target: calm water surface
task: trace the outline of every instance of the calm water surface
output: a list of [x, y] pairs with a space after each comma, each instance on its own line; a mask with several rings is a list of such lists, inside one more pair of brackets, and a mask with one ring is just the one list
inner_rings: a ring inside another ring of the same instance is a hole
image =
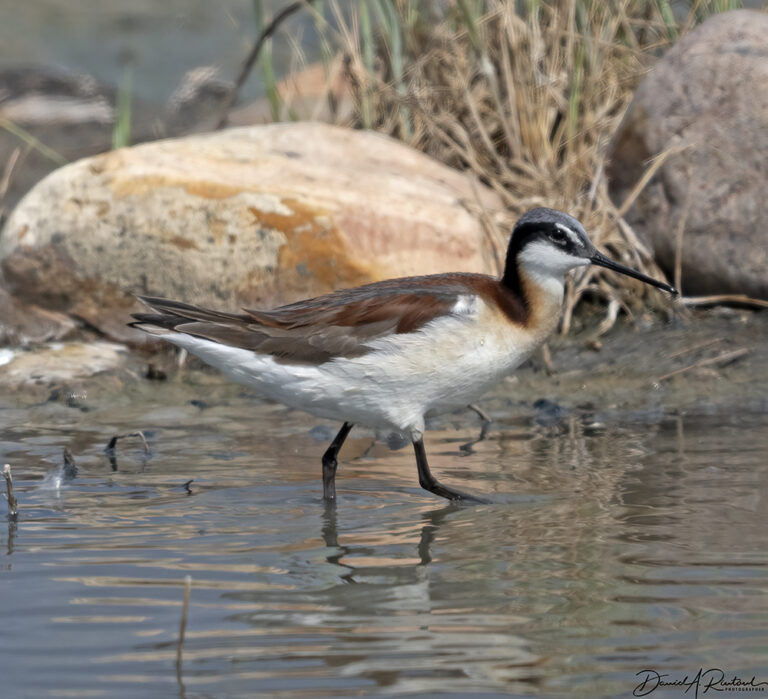
[[[551, 414], [521, 404], [498, 410], [483, 441], [473, 413], [449, 416], [426, 435], [434, 471], [449, 484], [489, 496], [493, 504], [470, 507], [449, 506], [418, 488], [411, 449], [392, 451], [363, 431], [355, 431], [342, 452], [337, 509], [322, 504], [319, 459], [336, 427], [222, 387], [154, 385], [84, 410], [58, 403], [0, 409], [0, 458], [13, 466], [22, 511], [16, 525], [0, 525], [1, 670], [4, 697], [256, 696], [297, 697], [443, 695], [629, 697], [643, 669], [681, 676], [711, 667], [768, 682], [768, 416], [764, 413], [693, 411], [686, 414]], [[176, 673], [176, 644], [186, 575], [193, 583], [181, 674]], [[120, 441], [112, 464], [103, 449], [111, 434], [147, 429], [151, 453], [145, 456], [137, 439]], [[60, 469], [65, 445], [73, 452], [80, 471], [68, 481]], [[654, 696], [684, 696], [680, 689]]]

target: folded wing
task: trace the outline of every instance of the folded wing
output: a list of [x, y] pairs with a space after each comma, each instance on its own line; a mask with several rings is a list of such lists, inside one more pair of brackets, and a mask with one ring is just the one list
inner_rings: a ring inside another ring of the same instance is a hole
[[391, 280], [340, 291], [266, 311], [246, 310], [241, 313], [224, 313], [161, 298], [139, 297], [153, 312], [133, 315], [136, 320], [132, 325], [153, 334], [184, 333], [216, 342], [270, 355], [288, 362], [319, 364], [338, 357], [356, 357], [371, 351], [370, 344], [373, 340], [391, 335], [413, 332], [441, 316], [471, 314], [479, 288], [488, 284], [482, 275], [450, 274]]

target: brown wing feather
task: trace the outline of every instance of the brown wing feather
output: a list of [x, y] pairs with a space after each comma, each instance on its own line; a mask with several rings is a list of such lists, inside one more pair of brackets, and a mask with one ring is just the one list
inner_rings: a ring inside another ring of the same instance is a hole
[[263, 324], [275, 327], [296, 328], [320, 323], [344, 326], [353, 326], [398, 317], [398, 332], [409, 332], [420, 327], [442, 313], [447, 313], [461, 294], [478, 294], [478, 283], [487, 281], [497, 283], [492, 278], [475, 274], [443, 274], [386, 280], [297, 302], [266, 311], [245, 309], [247, 313]]
[[276, 356], [286, 361], [306, 363], [321, 363], [336, 357], [353, 357], [368, 353], [371, 340], [392, 334], [413, 332], [439, 316], [449, 314], [460, 295], [490, 296], [498, 281], [483, 275], [447, 274], [390, 280], [332, 293], [266, 311], [248, 310], [239, 314], [223, 313], [164, 299], [140, 297], [155, 313], [134, 315], [138, 322], [132, 325], [146, 329], [158, 328], [186, 333], [214, 341]]

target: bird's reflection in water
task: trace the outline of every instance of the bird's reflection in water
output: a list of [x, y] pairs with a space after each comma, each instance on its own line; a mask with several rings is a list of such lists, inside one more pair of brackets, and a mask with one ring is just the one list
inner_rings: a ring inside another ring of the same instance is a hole
[[[333, 553], [326, 557], [327, 562], [346, 570], [339, 578], [346, 583], [356, 583], [354, 576], [358, 569], [351, 565], [342, 562], [345, 558], [349, 559], [355, 551], [355, 547], [338, 544], [338, 519], [337, 506], [335, 501], [325, 503], [322, 519], [322, 538], [327, 548], [332, 549]], [[423, 524], [421, 529], [417, 550], [421, 566], [429, 564], [432, 560], [430, 548], [436, 537], [440, 526], [450, 514], [462, 509], [462, 505], [450, 501], [445, 506], [427, 510], [421, 513]], [[474, 453], [474, 446], [487, 438], [488, 430], [493, 422], [481, 411], [475, 407], [469, 406], [481, 416], [481, 424], [479, 433], [475, 438], [459, 445], [459, 449], [465, 455]], [[375, 439], [360, 458], [365, 458], [376, 443]]]
[[475, 445], [485, 440], [491, 423], [489, 420], [482, 420], [480, 432], [476, 438], [464, 443], [459, 446], [460, 451], [465, 455], [473, 454]]
[[450, 504], [441, 508], [428, 510], [422, 513], [422, 525], [419, 543], [417, 549], [422, 567], [427, 565], [432, 562], [431, 547], [437, 536], [440, 527], [450, 514], [457, 511], [460, 507], [460, 505]]
[[323, 514], [322, 537], [327, 548], [331, 549], [333, 553], [330, 553], [326, 558], [327, 562], [333, 565], [344, 569], [347, 571], [339, 576], [341, 580], [347, 583], [356, 583], [354, 576], [356, 569], [352, 566], [341, 562], [341, 559], [348, 555], [351, 550], [349, 546], [340, 546], [338, 542], [338, 531], [337, 508], [335, 502], [326, 502]]
[[8, 521], [8, 526], [7, 549], [7, 555], [10, 555], [14, 553], [14, 549], [17, 530], [17, 522], [9, 516]]
[[[343, 561], [352, 557], [357, 549], [353, 546], [339, 544], [337, 508], [335, 503], [327, 503], [323, 512], [322, 537], [326, 547], [332, 551], [326, 558], [327, 562], [344, 569], [343, 573], [339, 576], [341, 580], [347, 583], [358, 583], [354, 576], [359, 569]], [[463, 509], [462, 504], [450, 503], [442, 507], [427, 510], [421, 513], [422, 525], [416, 550], [420, 561], [418, 565], [425, 566], [432, 562], [431, 547], [437, 537], [438, 532], [441, 526], [450, 515]]]

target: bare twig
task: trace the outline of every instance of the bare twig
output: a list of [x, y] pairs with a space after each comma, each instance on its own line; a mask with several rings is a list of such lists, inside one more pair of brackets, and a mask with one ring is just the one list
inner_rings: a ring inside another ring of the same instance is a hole
[[288, 5], [275, 15], [258, 37], [242, 66], [234, 85], [230, 90], [222, 106], [215, 130], [219, 130], [226, 125], [230, 109], [235, 102], [243, 85], [254, 66], [258, 58], [265, 41], [274, 34], [282, 22], [306, 4], [311, 4], [314, 0], [298, 0]]
[[182, 680], [182, 652], [185, 636], [187, 624], [190, 598], [192, 582], [192, 576], [186, 575], [184, 582], [184, 593], [177, 648], [176, 663], [176, 667], [177, 679], [180, 685]]
[[550, 348], [548, 343], [544, 343], [541, 348], [541, 355], [545, 366], [545, 370], [548, 376], [556, 375], [557, 371], [552, 360]]
[[[471, 186], [477, 208], [476, 214], [480, 221], [483, 232], [489, 245], [493, 260], [495, 269], [497, 274], [501, 274], [503, 270], [504, 260], [504, 251], [502, 248], [502, 243], [504, 236], [500, 234], [498, 228], [483, 204], [481, 198], [477, 180], [473, 177], [468, 177]], [[469, 209], [468, 203], [465, 203], [465, 207]]]
[[597, 196], [598, 189], [604, 175], [605, 158], [601, 158], [598, 163], [588, 194], [588, 201], [593, 205]]
[[2, 178], [0, 178], [0, 202], [5, 196], [10, 184], [12, 173], [21, 153], [21, 148], [18, 147], [14, 149], [9, 157], [3, 172]]
[[611, 329], [616, 322], [621, 305], [618, 299], [614, 297], [610, 299], [605, 316], [598, 327], [593, 339], [594, 340], [603, 335]]
[[6, 483], [7, 498], [9, 511], [8, 516], [11, 521], [16, 521], [18, 514], [18, 503], [14, 495], [11, 468], [9, 464], [5, 464], [3, 473]]
[[673, 359], [683, 355], [718, 343], [724, 340], [721, 336], [716, 338], [710, 339], [682, 349], [666, 355], [666, 359]]
[[657, 379], [657, 382], [661, 382], [675, 376], [696, 368], [713, 365], [724, 366], [745, 356], [752, 351], [748, 348], [741, 348], [741, 349], [725, 352], [713, 357], [705, 358], [695, 363], [663, 375]]
[[638, 237], [632, 228], [626, 221], [624, 218], [619, 218], [617, 221], [621, 233], [625, 236], [632, 247], [632, 251], [644, 256], [646, 259], [650, 260], [654, 257], [648, 248]]
[[492, 422], [491, 418], [480, 407], [475, 404], [468, 404], [467, 407], [470, 410], [476, 413], [484, 423], [488, 423]]
[[686, 306], [713, 305], [728, 304], [733, 304], [749, 306], [761, 308], [768, 308], [768, 300], [752, 298], [742, 294], [723, 294], [717, 295], [686, 297], [681, 297], [677, 300]]
[[692, 179], [689, 166], [686, 171], [688, 186], [685, 202], [680, 216], [676, 233], [676, 237], [674, 267], [674, 285], [678, 292], [682, 292], [682, 259], [683, 237], [690, 209], [691, 196], [692, 192]]
[[141, 430], [136, 432], [123, 434], [121, 435], [116, 435], [111, 438], [105, 450], [107, 451], [114, 450], [116, 446], [117, 441], [124, 438], [131, 437], [139, 437], [142, 441], [145, 454], [149, 453], [150, 450], [145, 436]]
[[62, 166], [68, 163], [66, 158], [53, 149], [47, 146], [36, 138], [30, 133], [15, 123], [4, 117], [0, 117], [0, 127], [15, 136], [58, 166]]
[[618, 210], [618, 216], [622, 219], [639, 195], [645, 188], [656, 173], [669, 158], [682, 152], [690, 147], [694, 144], [683, 144], [685, 145], [674, 146], [669, 148], [654, 158], [650, 165]]

